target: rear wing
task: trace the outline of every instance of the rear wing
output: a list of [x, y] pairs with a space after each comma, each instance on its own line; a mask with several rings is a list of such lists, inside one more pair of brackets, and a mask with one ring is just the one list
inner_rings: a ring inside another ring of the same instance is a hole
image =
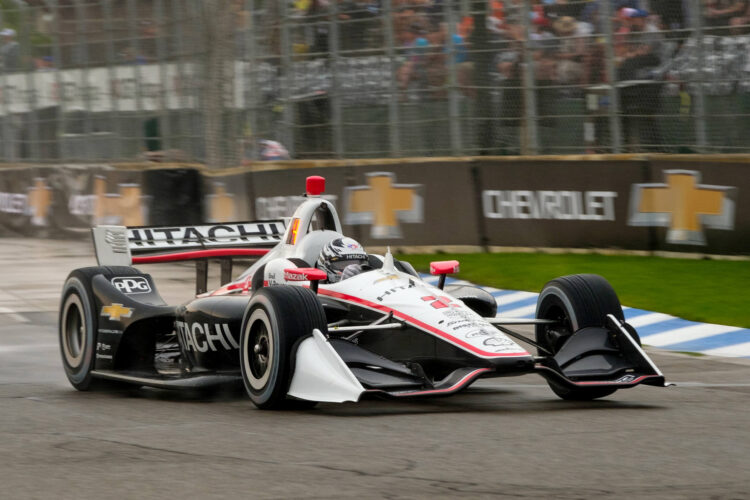
[[280, 242], [285, 231], [284, 221], [280, 220], [226, 223], [210, 225], [186, 226], [131, 227], [119, 226], [98, 226], [91, 229], [97, 259], [99, 266], [127, 266], [142, 264], [191, 260], [196, 260], [197, 281], [196, 283], [197, 293], [205, 292], [207, 276], [207, 258], [221, 258], [221, 280], [223, 284], [231, 280], [231, 259], [238, 257], [260, 257]]

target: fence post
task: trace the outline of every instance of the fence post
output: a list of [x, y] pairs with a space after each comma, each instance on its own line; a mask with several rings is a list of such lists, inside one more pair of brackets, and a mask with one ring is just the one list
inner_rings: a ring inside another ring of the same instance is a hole
[[389, 94], [388, 109], [389, 135], [390, 157], [397, 157], [400, 155], [399, 112], [398, 100], [399, 102], [398, 87], [396, 78], [397, 66], [395, 48], [395, 37], [393, 23], [393, 19], [392, 0], [383, 0], [382, 7], [385, 36], [386, 51], [390, 66]]
[[76, 42], [78, 47], [80, 60], [76, 62], [82, 65], [80, 80], [80, 94], [82, 97], [85, 111], [84, 128], [84, 134], [82, 144], [82, 148], [85, 160], [92, 160], [94, 155], [92, 148], [92, 116], [89, 74], [89, 59], [87, 39], [85, 30], [83, 28], [86, 18], [84, 10], [86, 6], [83, 0], [76, 0], [75, 5], [76, 27]]
[[445, 12], [445, 21], [447, 25], [447, 56], [449, 110], [451, 150], [452, 155], [457, 156], [461, 155], [462, 147], [461, 119], [460, 115], [457, 71], [456, 56], [458, 52], [454, 38], [456, 34], [456, 25], [453, 1], [444, 6]]
[[247, 139], [251, 141], [250, 148], [252, 156], [252, 160], [258, 160], [257, 147], [260, 132], [258, 116], [260, 91], [258, 87], [258, 74], [257, 39], [255, 32], [255, 11], [252, 0], [245, 0], [245, 8], [249, 13], [247, 30], [244, 34], [244, 40], [249, 62], [247, 72], [249, 88], [246, 92], [249, 106], [249, 112], [250, 133]]
[[280, 48], [281, 64], [280, 93], [283, 106], [283, 127], [282, 134], [283, 138], [282, 143], [287, 149], [291, 158], [295, 158], [296, 154], [294, 126], [294, 119], [295, 111], [291, 97], [291, 91], [294, 80], [292, 76], [291, 49], [291, 45], [289, 21], [289, 5], [285, 2], [279, 2], [281, 29], [281, 44]]
[[103, 0], [104, 17], [107, 34], [107, 53], [106, 57], [107, 73], [109, 79], [110, 99], [110, 127], [114, 135], [113, 147], [114, 157], [117, 161], [122, 158], [122, 124], [120, 120], [119, 105], [119, 96], [115, 93], [117, 78], [117, 74], [116, 70], [113, 66], [116, 60], [114, 25], [112, 10], [112, 4], [114, 0]]
[[533, 54], [530, 45], [531, 21], [530, 17], [528, 13], [532, 12], [530, 0], [524, 0], [523, 5], [523, 15], [522, 15], [524, 35], [523, 46], [524, 71], [523, 78], [526, 131], [526, 147], [522, 154], [538, 155], [539, 148], [537, 124], [538, 125], [536, 102], [536, 87], [534, 71]]
[[330, 102], [332, 109], [332, 113], [331, 117], [332, 123], [334, 153], [336, 158], [343, 158], [344, 153], [342, 129], [341, 92], [340, 78], [338, 74], [339, 68], [339, 5], [337, 1], [330, 2], [331, 10], [331, 19], [329, 37], [329, 50], [331, 54], [329, 71], [331, 75], [331, 89], [329, 95]]
[[159, 137], [161, 141], [161, 147], [162, 151], [166, 151], [173, 147], [171, 137], [170, 114], [168, 92], [168, 80], [166, 64], [167, 54], [165, 43], [165, 33], [166, 35], [165, 23], [164, 0], [155, 0], [154, 9], [156, 24], [156, 47], [159, 70], [160, 95], [159, 101], [161, 109], [160, 110]]
[[140, 45], [138, 41], [136, 28], [137, 8], [135, 0], [127, 0], [127, 14], [128, 36], [134, 59], [132, 62], [135, 82], [135, 110], [136, 122], [138, 127], [136, 136], [138, 143], [135, 150], [137, 151], [141, 148], [145, 148], [144, 142], [145, 138], [145, 134], [143, 128], [143, 113], [142, 92], [141, 88], [142, 80], [141, 68], [138, 59], [140, 55]]
[[[190, 111], [195, 105], [194, 99], [187, 92], [193, 92], [192, 83], [192, 78], [189, 78], [186, 71], [184, 62], [185, 54], [185, 39], [183, 27], [188, 17], [185, 15], [186, 9], [180, 8], [180, 2], [177, 0], [172, 0], [172, 16], [175, 26], [175, 50], [177, 54], [176, 60], [176, 64], [178, 83], [179, 102], [178, 107], [179, 137], [180, 139], [178, 149], [185, 151], [189, 148], [191, 158], [196, 156], [192, 138], [192, 131]], [[187, 84], [191, 81], [191, 85]]]
[[29, 14], [29, 6], [25, 3], [20, 4], [20, 12], [19, 35], [22, 35], [24, 39], [20, 44], [22, 48], [21, 57], [22, 65], [22, 69], [25, 73], [25, 82], [27, 89], [27, 94], [29, 110], [28, 114], [29, 144], [29, 148], [30, 158], [36, 161], [40, 161], [40, 155], [39, 118], [37, 110], [37, 92], [35, 67], [25, 64], [27, 61], [33, 63], [33, 58], [30, 35], [31, 24], [32, 25]]
[[[2, 160], [8, 162], [16, 161], [16, 147], [12, 123], [13, 119], [10, 108], [7, 93], [7, 80], [4, 63], [0, 65], [0, 104], [2, 107], [2, 131], [0, 131], [0, 136], [2, 139]], [[0, 25], [4, 24], [5, 13], [3, 10], [3, 4], [0, 4]]]
[[605, 31], [605, 67], [607, 78], [609, 85], [608, 93], [609, 103], [608, 114], [611, 140], [612, 144], [612, 152], [616, 154], [622, 152], [621, 123], [619, 109], [619, 93], [617, 85], [617, 75], [615, 65], [615, 61], [612, 19], [612, 2], [608, 1], [598, 2], [601, 9], [601, 18], [603, 19]]
[[696, 36], [697, 71], [695, 72], [697, 80], [695, 99], [695, 132], [698, 151], [702, 153], [706, 152], [708, 144], [706, 128], [705, 87], [704, 83], [705, 71], [704, 36], [703, 29], [702, 8], [702, 2], [699, 0], [692, 0], [690, 4], [692, 15], [691, 24]]

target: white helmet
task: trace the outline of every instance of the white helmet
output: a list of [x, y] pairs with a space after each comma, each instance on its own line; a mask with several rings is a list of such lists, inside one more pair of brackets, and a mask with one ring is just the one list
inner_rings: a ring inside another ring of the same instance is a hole
[[344, 237], [333, 240], [324, 246], [317, 261], [317, 267], [327, 273], [329, 283], [335, 283], [341, 280], [343, 270], [348, 266], [354, 264], [362, 265], [367, 264], [368, 260], [367, 254], [364, 249], [356, 240], [347, 237]]

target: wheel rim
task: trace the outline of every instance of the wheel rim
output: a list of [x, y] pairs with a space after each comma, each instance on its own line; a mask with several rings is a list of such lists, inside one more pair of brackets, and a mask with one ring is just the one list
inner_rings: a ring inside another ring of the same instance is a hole
[[542, 325], [542, 338], [543, 346], [548, 348], [553, 354], [557, 353], [562, 343], [562, 339], [569, 337], [573, 333], [571, 319], [565, 309], [566, 308], [556, 305], [550, 305], [540, 312], [538, 317], [542, 319], [547, 319], [556, 320], [554, 325]]
[[62, 324], [63, 329], [62, 334], [62, 342], [63, 350], [66, 361], [71, 368], [78, 368], [81, 364], [85, 353], [86, 325], [85, 316], [82, 302], [77, 294], [73, 293], [67, 299], [64, 306]]
[[274, 343], [271, 326], [267, 315], [263, 309], [257, 309], [251, 316], [247, 325], [243, 343], [244, 361], [244, 369], [247, 380], [253, 389], [260, 390], [266, 386], [270, 377], [275, 358], [274, 351]]

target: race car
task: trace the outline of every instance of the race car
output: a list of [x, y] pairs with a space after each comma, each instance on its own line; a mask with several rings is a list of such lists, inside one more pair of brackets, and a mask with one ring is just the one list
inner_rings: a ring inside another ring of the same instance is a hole
[[[537, 373], [546, 379], [554, 393], [563, 399], [590, 400], [641, 384], [666, 386], [664, 376], [641, 347], [638, 334], [625, 320], [617, 295], [605, 279], [596, 275], [572, 275], [551, 280], [540, 292], [535, 319], [498, 318], [496, 298], [481, 288], [460, 283], [446, 284], [446, 276], [460, 270], [458, 261], [433, 261], [429, 271], [440, 278], [435, 286], [427, 282], [406, 262], [396, 260], [389, 250], [383, 255], [369, 254], [361, 272], [334, 283], [316, 263], [323, 246], [345, 237], [334, 205], [322, 197], [325, 180], [314, 175], [307, 180], [305, 199], [290, 219], [182, 227], [143, 227], [101, 226], [92, 229], [98, 265], [71, 271], [63, 289], [59, 318], [59, 338], [65, 374], [76, 389], [85, 390], [114, 383], [168, 389], [210, 389], [226, 383], [243, 384], [252, 402], [260, 409], [309, 408], [320, 402], [355, 402], [370, 396], [397, 398], [447, 395], [462, 391], [478, 379]], [[167, 305], [161, 297], [151, 276], [133, 265], [196, 260], [196, 297], [183, 305]], [[221, 261], [222, 286], [207, 291], [208, 261]], [[258, 259], [236, 279], [231, 279], [232, 259]], [[519, 333], [518, 325], [533, 325], [534, 338]], [[521, 345], [535, 348], [536, 356]]]

